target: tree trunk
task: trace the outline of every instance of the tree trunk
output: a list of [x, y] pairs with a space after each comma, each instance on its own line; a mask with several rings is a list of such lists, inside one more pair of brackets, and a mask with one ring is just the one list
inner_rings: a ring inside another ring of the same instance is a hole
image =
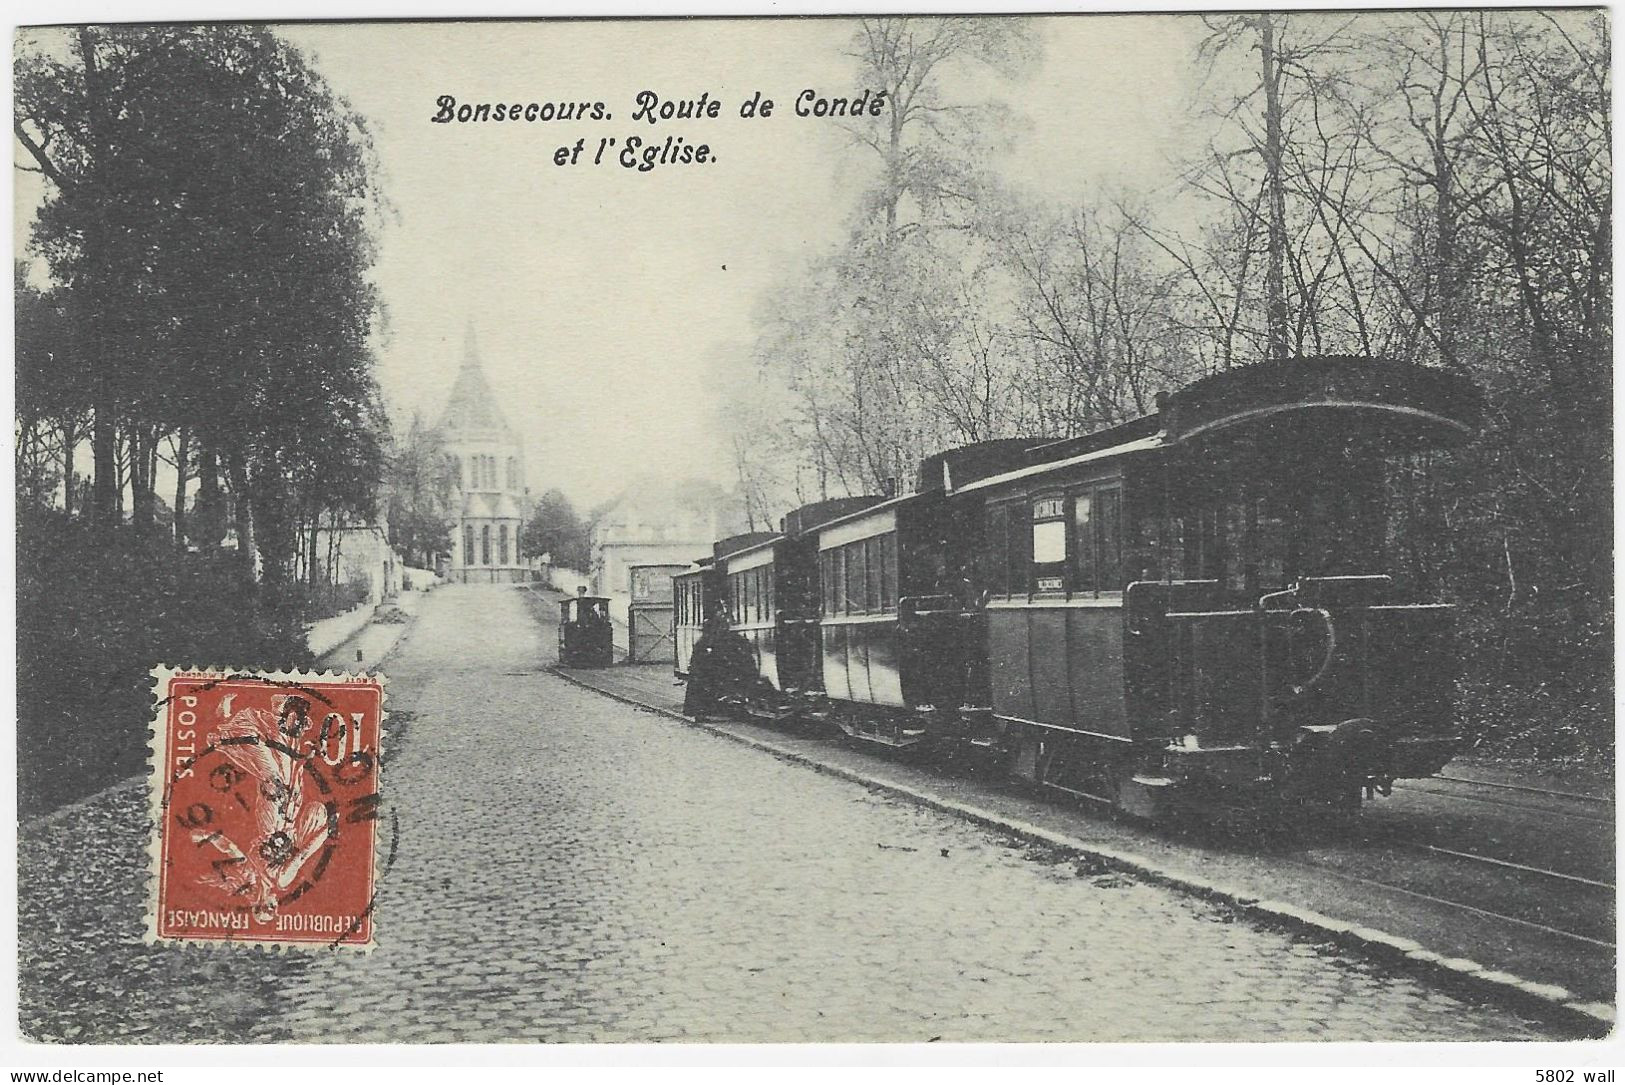
[[252, 521], [260, 564], [261, 581], [269, 585], [284, 586], [292, 582], [292, 563], [297, 544], [298, 527], [293, 514], [286, 483], [275, 460], [269, 456], [251, 476], [251, 496], [248, 502], [253, 508]]
[[902, 89], [901, 82], [891, 86], [891, 108], [887, 110], [889, 130], [888, 152], [886, 159], [887, 188], [885, 209], [886, 217], [886, 240], [888, 251], [896, 230], [898, 209], [903, 187], [901, 166], [902, 150], [902, 115], [899, 107]]
[[1442, 364], [1453, 368], [1457, 366], [1457, 325], [1460, 318], [1456, 241], [1457, 224], [1454, 203], [1453, 165], [1449, 156], [1442, 127], [1436, 127], [1434, 134], [1434, 174], [1436, 189], [1435, 218], [1435, 260], [1439, 297], [1438, 345]]
[[130, 467], [127, 442], [120, 439], [119, 434], [115, 428], [113, 446], [114, 455], [113, 468], [114, 502], [113, 507], [113, 523], [122, 525], [125, 512], [125, 493]]
[[308, 586], [313, 590], [316, 586], [318, 569], [317, 554], [317, 548], [319, 544], [320, 520], [320, 515], [319, 511], [312, 516], [309, 523], [308, 534], [308, 548], [306, 578]]
[[62, 426], [64, 495], [64, 510], [66, 518], [71, 519], [74, 511], [74, 471], [73, 466], [77, 443], [76, 425], [69, 423]]
[[1284, 192], [1282, 176], [1282, 120], [1279, 96], [1279, 67], [1276, 56], [1275, 29], [1272, 16], [1266, 13], [1257, 16], [1262, 58], [1266, 129], [1264, 153], [1268, 199], [1268, 264], [1266, 272], [1266, 293], [1268, 344], [1268, 356], [1273, 359], [1287, 356], [1288, 317], [1284, 291], [1284, 267], [1286, 242]]
[[240, 453], [227, 455], [227, 471], [233, 497], [232, 501], [238, 548], [239, 560], [243, 563], [246, 575], [251, 579], [255, 578], [256, 545], [254, 516], [249, 495], [250, 491], [247, 472]]
[[94, 457], [91, 502], [91, 520], [101, 531], [118, 524], [119, 492], [116, 449], [117, 439], [114, 416], [115, 406], [110, 377], [97, 350], [93, 381], [94, 416], [92, 438]]
[[214, 451], [201, 443], [198, 453], [198, 475], [199, 485], [195, 508], [195, 527], [193, 532], [197, 537], [200, 550], [211, 550], [218, 547], [225, 533], [226, 526], [220, 484], [218, 457]]
[[146, 482], [146, 496], [149, 519], [155, 522], [158, 496], [156, 490], [158, 467], [160, 459], [159, 450], [162, 438], [156, 426], [149, 434], [147, 449]]
[[188, 465], [190, 437], [188, 430], [183, 427], [174, 435], [177, 476], [173, 514], [174, 536], [177, 546], [184, 550], [186, 546], [186, 487], [189, 477]]
[[80, 320], [88, 347], [85, 359], [91, 370], [93, 422], [94, 473], [91, 498], [91, 519], [99, 531], [110, 531], [121, 519], [121, 494], [117, 463], [116, 395], [111, 367], [108, 363], [101, 282], [107, 259], [107, 202], [109, 195], [105, 174], [108, 149], [107, 96], [102, 86], [94, 32], [89, 28], [78, 29], [78, 46], [84, 68], [89, 112], [87, 120], [91, 135], [87, 180], [82, 198], [91, 203], [83, 244], [86, 268], [92, 269], [75, 295], [81, 307]]
[[132, 526], [138, 532], [144, 534], [151, 531], [155, 524], [155, 467], [156, 435], [149, 432], [146, 426], [137, 425], [130, 428], [129, 441]]

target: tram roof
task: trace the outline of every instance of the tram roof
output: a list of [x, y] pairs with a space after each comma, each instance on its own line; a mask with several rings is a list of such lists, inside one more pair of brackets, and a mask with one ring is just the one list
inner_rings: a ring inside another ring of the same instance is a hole
[[715, 542], [712, 549], [712, 560], [716, 560], [754, 548], [760, 544], [775, 541], [781, 536], [779, 532], [747, 532], [727, 537]]
[[1282, 419], [1303, 419], [1295, 424], [1325, 433], [1364, 433], [1399, 448], [1449, 444], [1477, 431], [1482, 410], [1479, 390], [1469, 379], [1449, 371], [1385, 359], [1356, 356], [1316, 356], [1258, 362], [1213, 374], [1157, 397], [1158, 411], [1092, 433], [1033, 444], [1025, 449], [1027, 464], [951, 487], [949, 494], [975, 491], [1103, 459], [1200, 441], [1227, 432], [1259, 432], [1277, 439], [1286, 431], [1268, 429]]
[[876, 513], [894, 509], [911, 501], [930, 496], [931, 491], [906, 493], [889, 498], [825, 521], [806, 529], [804, 533], [821, 532], [835, 526], [855, 521]]
[[716, 555], [716, 560], [729, 559], [735, 559], [761, 550], [770, 548], [783, 540], [787, 536], [777, 533], [772, 533], [753, 541], [749, 541], [735, 548], [721, 552]]
[[1482, 419], [1481, 393], [1469, 378], [1447, 370], [1385, 359], [1354, 356], [1322, 356], [1273, 360], [1239, 367], [1203, 378], [1172, 393], [1162, 403], [1163, 428], [1170, 442], [1182, 443], [1289, 418], [1305, 418], [1309, 432], [1365, 434], [1397, 448], [1451, 444], [1475, 433]]
[[1164, 443], [1162, 435], [1158, 433], [1138, 438], [1071, 456], [1031, 465], [973, 481], [950, 491], [955, 494], [976, 491], [1068, 468], [1082, 464], [1111, 458], [1159, 449]]

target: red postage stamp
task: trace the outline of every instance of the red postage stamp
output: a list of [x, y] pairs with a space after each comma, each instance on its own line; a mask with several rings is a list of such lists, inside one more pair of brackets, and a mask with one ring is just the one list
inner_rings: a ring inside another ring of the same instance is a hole
[[154, 870], [148, 938], [155, 941], [369, 947], [373, 942], [373, 904], [378, 833], [384, 684], [381, 675], [246, 672], [155, 669], [157, 700], [150, 785], [154, 835], [151, 848]]

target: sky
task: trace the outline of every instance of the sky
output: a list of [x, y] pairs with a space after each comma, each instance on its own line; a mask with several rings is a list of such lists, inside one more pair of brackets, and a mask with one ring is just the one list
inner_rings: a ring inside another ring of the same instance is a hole
[[[390, 211], [381, 230], [375, 280], [387, 314], [378, 343], [378, 379], [399, 427], [416, 411], [435, 421], [451, 388], [470, 321], [505, 416], [523, 437], [532, 494], [559, 487], [581, 508], [608, 498], [636, 473], [706, 477], [728, 485], [731, 468], [709, 381], [738, 379], [760, 300], [841, 237], [873, 156], [831, 121], [796, 117], [792, 102], [803, 88], [848, 97], [864, 90], [845, 49], [857, 23], [847, 19], [305, 24], [281, 28], [372, 129]], [[1003, 100], [1022, 121], [1014, 146], [991, 157], [1000, 175], [1040, 196], [1066, 201], [1107, 185], [1145, 193], [1165, 187], [1192, 134], [1192, 60], [1204, 27], [1193, 17], [1079, 15], [1037, 19], [1043, 61], [1020, 84], [978, 79], [973, 86]], [[554, 165], [555, 152], [585, 138], [589, 157], [602, 137], [663, 141], [668, 135], [711, 146], [714, 161], [638, 172], [613, 165]], [[603, 101], [608, 120], [432, 124], [440, 95], [465, 103]], [[652, 124], [633, 120], [636, 95], [647, 89], [668, 100], [708, 95], [722, 103], [719, 117]], [[757, 90], [776, 102], [774, 117], [742, 120], [738, 105]], [[26, 174], [18, 183], [19, 229], [37, 192]]]

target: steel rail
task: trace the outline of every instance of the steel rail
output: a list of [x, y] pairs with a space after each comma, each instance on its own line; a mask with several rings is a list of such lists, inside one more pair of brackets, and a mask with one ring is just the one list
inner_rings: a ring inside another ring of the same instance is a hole
[[1413, 783], [1395, 783], [1393, 789], [1435, 796], [1448, 799], [1472, 802], [1505, 808], [1527, 810], [1577, 820], [1603, 824], [1614, 824], [1614, 818], [1594, 816], [1589, 814], [1562, 810], [1549, 807], [1463, 794], [1455, 792], [1418, 787]]
[[1545, 877], [1613, 891], [1616, 888], [1614, 884], [1543, 868], [1535, 867], [1510, 861], [1418, 842], [1397, 842], [1402, 846], [1423, 850], [1434, 853], [1520, 871]]
[[1286, 860], [1290, 864], [1320, 872], [1356, 884], [1381, 888], [1433, 903], [1471, 913], [1488, 919], [1505, 922], [1610, 950], [1617, 950], [1617, 943], [1599, 939], [1514, 916], [1481, 908], [1376, 879], [1347, 873], [1328, 866], [1302, 860]]
[[1612, 805], [1616, 802], [1612, 796], [1598, 796], [1575, 792], [1490, 781], [1484, 781], [1445, 775], [1441, 773], [1427, 778], [1466, 785], [1536, 794], [1577, 801]]

